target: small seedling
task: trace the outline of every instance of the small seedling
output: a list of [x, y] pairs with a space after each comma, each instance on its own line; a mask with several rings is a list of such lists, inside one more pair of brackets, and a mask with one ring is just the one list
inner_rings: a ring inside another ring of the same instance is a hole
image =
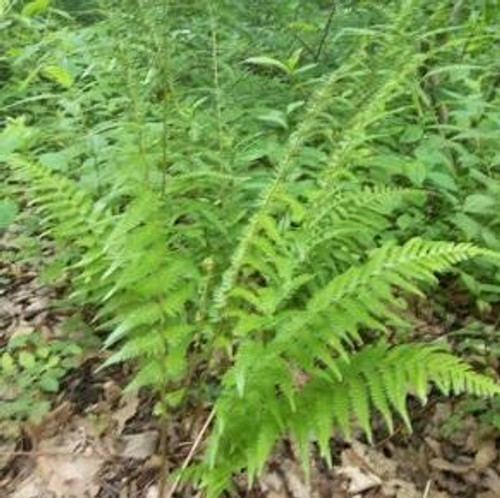
[[0, 358], [0, 426], [4, 426], [12, 432], [20, 421], [38, 422], [50, 409], [50, 395], [58, 391], [61, 380], [67, 372], [77, 366], [82, 353], [81, 347], [71, 341], [57, 339], [48, 341], [44, 339], [40, 333], [12, 336]]

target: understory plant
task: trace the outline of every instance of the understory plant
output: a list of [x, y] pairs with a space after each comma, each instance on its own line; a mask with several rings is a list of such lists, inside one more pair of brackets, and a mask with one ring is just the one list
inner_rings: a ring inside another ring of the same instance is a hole
[[[245, 471], [251, 486], [280, 439], [290, 437], [307, 469], [311, 442], [317, 442], [321, 455], [331, 464], [330, 438], [335, 430], [350, 438], [356, 425], [371, 442], [373, 417], [380, 415], [391, 432], [398, 417], [411, 429], [406, 403], [410, 395], [425, 403], [432, 385], [445, 394], [469, 393], [486, 397], [499, 393], [496, 382], [475, 372], [441, 341], [423, 340], [413, 335], [408, 302], [440, 284], [437, 276], [472, 258], [496, 265], [499, 253], [476, 244], [425, 239], [426, 228], [413, 225], [411, 237], [400, 225], [404, 214], [423, 212], [431, 200], [423, 181], [402, 181], [398, 174], [380, 173], [381, 164], [399, 165], [410, 179], [418, 178], [419, 158], [398, 143], [421, 132], [412, 120], [431, 133], [425, 118], [425, 77], [435, 60], [454, 58], [474, 40], [488, 38], [489, 32], [467, 30], [467, 18], [481, 13], [480, 7], [456, 14], [453, 2], [397, 1], [384, 7], [366, 6], [354, 15], [350, 7], [342, 10], [346, 23], [356, 21], [323, 47], [328, 25], [317, 40], [322, 50], [296, 50], [287, 58], [244, 53], [251, 44], [240, 41], [232, 51], [232, 42], [252, 36], [217, 27], [241, 9], [228, 1], [218, 11], [212, 3], [190, 6], [131, 0], [113, 8], [110, 18], [68, 39], [47, 20], [26, 21], [37, 34], [38, 23], [55, 30], [45, 54], [66, 62], [71, 78], [53, 70], [39, 83], [59, 86], [54, 105], [58, 119], [49, 118], [46, 132], [30, 116], [36, 109], [27, 101], [24, 116], [9, 116], [0, 139], [0, 156], [10, 187], [40, 219], [48, 236], [66, 257], [75, 304], [93, 307], [110, 355], [102, 367], [121, 362], [134, 362], [137, 370], [127, 389], [151, 388], [159, 400], [158, 411], [168, 424], [168, 412], [209, 404], [214, 418], [202, 459], [187, 472], [213, 498], [230, 488], [232, 475]], [[207, 46], [200, 59], [205, 65], [187, 71], [186, 46], [197, 53]], [[98, 34], [107, 35], [111, 48], [91, 51]], [[277, 62], [285, 59], [291, 68], [306, 67], [307, 71], [283, 71]], [[193, 14], [197, 30], [179, 30]], [[335, 56], [321, 67], [319, 57], [330, 49]], [[23, 79], [23, 66], [13, 64], [17, 83]], [[257, 104], [251, 105], [265, 88], [270, 89]], [[443, 184], [444, 176], [428, 177]]]
[[39, 331], [28, 334], [22, 334], [11, 337], [3, 352], [0, 356], [0, 425], [4, 438], [17, 433], [16, 421], [26, 420], [37, 424], [50, 409], [50, 401], [47, 394], [58, 392], [59, 382], [68, 371], [78, 366], [82, 350], [76, 343], [57, 339], [49, 341], [44, 340]]

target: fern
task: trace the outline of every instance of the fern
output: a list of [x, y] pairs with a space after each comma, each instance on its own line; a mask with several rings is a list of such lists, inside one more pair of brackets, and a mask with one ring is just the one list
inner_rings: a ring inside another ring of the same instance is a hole
[[[235, 331], [241, 342], [232, 367], [224, 377], [222, 394], [216, 405], [218, 425], [213, 434], [211, 455], [204, 479], [210, 496], [215, 496], [227, 485], [231, 473], [246, 467], [250, 480], [260, 471], [277, 438], [289, 434], [294, 437], [305, 460], [308, 453], [307, 446], [311, 438], [316, 438], [325, 457], [329, 458], [328, 438], [335, 425], [349, 438], [352, 421], [356, 419], [371, 440], [370, 417], [373, 407], [381, 413], [389, 429], [393, 429], [393, 411], [410, 426], [405, 400], [409, 394], [416, 394], [424, 403], [430, 381], [445, 393], [469, 392], [480, 395], [491, 395], [499, 391], [493, 381], [473, 373], [467, 365], [452, 355], [433, 345], [363, 346], [367, 340], [373, 341], [375, 331], [386, 335], [388, 324], [399, 328], [406, 323], [399, 311], [406, 304], [394, 291], [423, 295], [419, 287], [436, 283], [435, 273], [448, 270], [452, 265], [472, 257], [493, 255], [469, 244], [431, 242], [415, 239], [402, 246], [388, 244], [372, 252], [364, 264], [350, 267], [323, 286], [312, 286], [301, 310], [295, 300], [292, 308], [278, 307], [284, 302], [278, 298], [281, 289], [273, 289], [272, 284], [287, 286], [282, 278], [273, 279], [262, 265], [258, 267], [267, 277], [267, 286], [251, 290], [237, 287], [230, 296], [236, 308], [231, 314], [237, 321]], [[309, 275], [300, 285], [313, 280]]]
[[12, 168], [14, 181], [22, 183], [23, 189], [31, 198], [33, 210], [38, 214], [49, 231], [48, 233], [63, 245], [76, 247], [83, 253], [94, 245], [95, 241], [107, 231], [110, 223], [110, 214], [98, 205], [84, 192], [67, 179], [50, 173], [46, 168], [18, 157], [11, 157], [9, 163]]
[[167, 381], [167, 376], [182, 377], [183, 369], [179, 362], [189, 345], [194, 328], [181, 320], [187, 302], [197, 296], [194, 281], [196, 269], [190, 259], [177, 250], [172, 250], [168, 259], [167, 230], [163, 228], [163, 218], [160, 214], [161, 205], [145, 193], [134, 201], [123, 214], [114, 216], [96, 207], [88, 196], [68, 179], [49, 172], [42, 166], [12, 158], [10, 164], [16, 180], [29, 184], [28, 192], [33, 198], [33, 204], [52, 237], [61, 244], [81, 247], [80, 255], [73, 268], [73, 278], [77, 291], [73, 296], [83, 302], [101, 306], [99, 317], [104, 327], [113, 329], [106, 342], [107, 347], [127, 338], [122, 347], [108, 359], [104, 366], [126, 360], [142, 360], [149, 370], [150, 356], [166, 358], [161, 371], [156, 375]]
[[[337, 83], [345, 75], [356, 71], [356, 65], [362, 65], [364, 46], [363, 43], [351, 60], [346, 61], [341, 68], [333, 72], [312, 98], [302, 122], [290, 136], [284, 153], [276, 168], [274, 179], [262, 193], [255, 212], [244, 229], [238, 244], [231, 257], [231, 263], [225, 272], [221, 282], [214, 295], [214, 312], [216, 319], [225, 305], [232, 288], [236, 283], [247, 252], [251, 249], [255, 238], [259, 238], [259, 233], [268, 216], [273, 210], [287, 180], [294, 167], [294, 158], [306, 140], [313, 133], [318, 118], [330, 103], [330, 95], [334, 92]], [[365, 141], [367, 128], [375, 122], [384, 118], [387, 114], [385, 106], [396, 95], [396, 90], [409, 73], [414, 72], [422, 61], [422, 54], [403, 53], [404, 49], [399, 48], [396, 59], [392, 64], [393, 70], [379, 82], [375, 90], [371, 92], [365, 103], [356, 110], [354, 115], [343, 129], [322, 172], [318, 175], [320, 187], [316, 194], [320, 206], [325, 203], [324, 197], [330, 197], [331, 178], [337, 170], [347, 166], [349, 156]], [[390, 38], [390, 42], [384, 47], [385, 51], [381, 57], [383, 64], [387, 66], [387, 60], [394, 58], [392, 44], [401, 42], [405, 45], [409, 43], [401, 34], [411, 19], [411, 10], [416, 2], [407, 2], [394, 24], [396, 34]], [[317, 210], [319, 204], [313, 204], [310, 208]]]
[[[371, 440], [370, 418], [374, 409], [381, 413], [389, 429], [394, 429], [393, 413], [398, 414], [410, 427], [409, 415], [406, 408], [406, 399], [409, 394], [416, 394], [425, 402], [429, 383], [433, 383], [445, 394], [468, 392], [483, 396], [498, 394], [500, 389], [493, 381], [471, 371], [469, 366], [437, 345], [411, 344], [389, 347], [384, 341], [375, 345], [365, 346], [349, 356], [349, 361], [338, 357], [335, 362], [338, 373], [334, 375], [325, 370], [309, 378], [301, 388], [294, 383], [291, 369], [270, 347], [241, 353], [248, 370], [244, 397], [237, 392], [237, 365], [225, 378], [225, 391], [217, 403], [217, 426], [214, 430], [209, 453], [214, 457], [207, 462], [204, 480], [209, 496], [217, 496], [227, 487], [230, 474], [246, 467], [251, 480], [262, 468], [277, 439], [285, 435], [291, 435], [297, 443], [302, 455], [307, 459], [309, 441], [317, 440], [322, 454], [325, 458], [330, 459], [329, 439], [335, 426], [342, 431], [345, 437], [351, 437], [351, 425], [356, 421]], [[251, 371], [250, 367], [258, 359], [258, 366]]]
[[[497, 395], [495, 381], [475, 373], [441, 343], [408, 343], [404, 331], [412, 328], [406, 311], [409, 295], [423, 296], [438, 281], [437, 275], [473, 258], [498, 261], [498, 254], [467, 243], [435, 242], [397, 230], [394, 221], [400, 214], [420, 212], [426, 196], [425, 182], [409, 181], [397, 174], [406, 164], [419, 170], [406, 141], [399, 155], [392, 149], [408, 120], [425, 115], [420, 75], [425, 65], [463, 45], [448, 39], [439, 49], [421, 50], [419, 44], [449, 29], [442, 24], [449, 14], [449, 1], [438, 5], [415, 0], [395, 2], [380, 9], [367, 7], [371, 21], [343, 29], [341, 24], [331, 53], [339, 57], [308, 79], [306, 70], [287, 71], [285, 79], [258, 73], [259, 66], [233, 62], [268, 60], [232, 48], [232, 37], [244, 35], [220, 31], [218, 15], [230, 15], [237, 7], [221, 6], [221, 14], [210, 7], [210, 20], [193, 5], [176, 5], [177, 31], [165, 30], [166, 9], [150, 2], [133, 23], [125, 5], [90, 37], [110, 32], [120, 40], [105, 50], [111, 62], [92, 45], [95, 59], [94, 90], [114, 111], [102, 109], [79, 83], [94, 71], [93, 58], [87, 73], [71, 79], [63, 105], [74, 98], [84, 109], [71, 122], [78, 131], [59, 140], [70, 150], [76, 137], [92, 143], [74, 153], [84, 160], [66, 171], [53, 172], [45, 152], [62, 147], [58, 142], [40, 132], [42, 140], [29, 147], [24, 136], [11, 122], [1, 136], [7, 144], [1, 160], [8, 164], [9, 179], [59, 248], [72, 248], [68, 264], [73, 291], [70, 298], [95, 310], [95, 324], [106, 335], [102, 346], [110, 352], [102, 368], [120, 362], [133, 362], [135, 375], [127, 388], [138, 389], [147, 386], [155, 391], [164, 414], [172, 398], [215, 405], [216, 422], [200, 467], [189, 470], [205, 488], [209, 497], [218, 497], [228, 488], [233, 474], [245, 470], [251, 483], [260, 474], [277, 441], [285, 437], [293, 438], [306, 469], [311, 442], [316, 442], [327, 462], [331, 459], [329, 439], [336, 430], [349, 439], [356, 425], [372, 440], [372, 420], [377, 411], [391, 433], [397, 417], [411, 428], [406, 404], [410, 395], [425, 403], [432, 385], [445, 394]], [[262, 128], [261, 108], [248, 103], [263, 99], [284, 124], [279, 131]], [[206, 46], [211, 46], [211, 69], [185, 61], [186, 46], [198, 63], [204, 59]], [[210, 38], [190, 37], [181, 30], [192, 23]], [[109, 65], [118, 64], [121, 77], [112, 81], [107, 88]], [[386, 176], [365, 170], [383, 161]], [[89, 131], [85, 120], [105, 119]], [[206, 389], [207, 378], [216, 379], [217, 389]], [[82, 65], [88, 55], [80, 54], [75, 58]], [[346, 22], [359, 14], [344, 12]], [[152, 56], [150, 48], [168, 57]]]

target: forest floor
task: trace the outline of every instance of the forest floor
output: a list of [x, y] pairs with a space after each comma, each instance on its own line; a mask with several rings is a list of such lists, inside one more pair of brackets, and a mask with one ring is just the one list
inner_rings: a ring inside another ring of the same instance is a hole
[[[86, 351], [78, 367], [69, 371], [61, 381], [59, 391], [50, 397], [50, 409], [40, 423], [21, 423], [17, 438], [0, 433], [0, 498], [77, 497], [106, 497], [153, 498], [158, 496], [157, 481], [160, 464], [159, 423], [152, 413], [154, 402], [145, 394], [123, 394], [122, 388], [127, 382], [128, 372], [121, 368], [98, 370], [103, 354], [96, 347], [92, 353]], [[293, 448], [285, 443], [279, 447], [258, 484], [247, 492], [244, 480], [234, 479], [238, 496], [277, 498], [326, 498], [357, 497], [438, 498], [463, 497], [500, 498], [500, 463], [497, 433], [487, 430], [470, 414], [457, 417], [457, 402], [433, 397], [425, 407], [415, 404], [412, 414], [415, 429], [410, 436], [402, 424], [390, 438], [380, 429], [373, 445], [367, 445], [361, 435], [348, 442], [332, 439], [333, 468], [329, 468], [313, 455], [310, 479], [306, 480], [294, 455]], [[64, 336], [64, 325], [75, 311], [58, 305], [65, 288], [41, 284], [37, 266], [18, 262], [13, 258], [2, 258], [0, 265], [0, 351], [15, 336], [39, 332], [47, 342]], [[209, 409], [201, 408], [171, 417], [168, 424], [167, 463], [169, 469], [180, 468], [209, 415]], [[2, 253], [19, 251], [15, 237], [7, 232], [0, 242]], [[202, 495], [190, 489], [179, 487], [172, 496], [193, 497]]]

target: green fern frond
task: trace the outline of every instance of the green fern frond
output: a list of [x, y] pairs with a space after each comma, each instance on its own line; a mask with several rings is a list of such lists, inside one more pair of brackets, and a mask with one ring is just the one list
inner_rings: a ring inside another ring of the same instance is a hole
[[31, 199], [31, 204], [36, 212], [40, 215], [42, 222], [50, 234], [67, 244], [86, 249], [94, 246], [94, 239], [101, 235], [111, 223], [111, 217], [110, 213], [97, 207], [90, 196], [84, 191], [76, 186], [71, 180], [50, 171], [45, 167], [17, 156], [9, 156], [8, 160], [13, 179], [21, 183], [24, 187], [24, 192], [28, 194]]
[[423, 296], [419, 286], [435, 283], [436, 279], [434, 273], [448, 270], [454, 263], [486, 253], [472, 245], [424, 241], [420, 239], [414, 239], [402, 246], [387, 245], [374, 251], [365, 264], [351, 267], [345, 272], [336, 276], [327, 284], [314, 290], [302, 310], [295, 310], [293, 314], [280, 321], [268, 322], [274, 324], [272, 343], [275, 350], [296, 359], [300, 357], [303, 364], [314, 364], [322, 347], [326, 358], [331, 348], [339, 354], [345, 356], [345, 350], [363, 342], [362, 337], [362, 330], [377, 330], [385, 334], [388, 325], [400, 327], [405, 326], [406, 321], [398, 310], [405, 306], [405, 301], [395, 295], [395, 287], [403, 291]]
[[424, 192], [415, 189], [386, 187], [367, 187], [358, 190], [358, 188], [352, 191], [333, 190], [328, 197], [323, 199], [324, 204], [319, 211], [309, 210], [309, 216], [306, 222], [306, 226], [312, 228], [321, 223], [327, 217], [333, 216], [336, 219], [345, 219], [351, 215], [352, 211], [356, 211], [360, 208], [367, 211], [367, 216], [371, 212], [384, 213], [388, 213], [401, 206], [404, 201], [414, 198], [421, 198], [425, 195]]
[[[278, 438], [289, 434], [300, 443], [317, 440], [324, 456], [329, 459], [329, 441], [335, 426], [349, 439], [353, 425], [359, 424], [370, 440], [372, 406], [382, 414], [390, 431], [394, 428], [393, 413], [397, 413], [410, 428], [409, 417], [406, 406], [407, 397], [418, 392], [424, 403], [429, 384], [433, 384], [446, 393], [450, 388], [455, 394], [466, 392], [483, 396], [491, 396], [500, 393], [500, 387], [492, 380], [473, 372], [469, 366], [438, 345], [426, 344], [408, 344], [390, 347], [384, 342], [362, 348], [351, 356], [348, 362], [338, 359], [337, 364], [342, 374], [342, 380], [321, 376], [309, 377], [302, 387], [296, 387], [293, 409], [284, 396], [276, 398], [276, 393], [272, 386], [279, 386], [281, 371], [273, 371], [270, 365], [273, 361], [273, 354], [264, 350], [256, 351], [266, 373], [265, 392], [259, 391], [263, 383], [252, 380], [246, 388], [245, 397], [241, 398], [228, 388], [233, 384], [228, 378], [225, 391], [216, 406], [218, 413], [218, 427], [212, 436], [211, 445], [216, 445], [218, 457], [210, 464], [215, 467], [228, 469], [232, 465], [232, 472], [251, 464], [252, 474], [259, 471]], [[253, 406], [260, 406], [260, 412], [244, 415], [239, 411], [244, 409], [249, 399]], [[212, 471], [206, 468], [206, 484], [210, 487]], [[255, 404], [257, 398], [262, 400], [260, 405]], [[251, 364], [251, 359], [247, 357], [247, 364]]]
[[336, 277], [324, 288], [319, 291], [312, 297], [307, 306], [311, 313], [318, 313], [337, 303], [342, 307], [342, 300], [352, 298], [356, 300], [361, 298], [359, 293], [369, 293], [385, 301], [378, 288], [379, 281], [385, 284], [383, 288], [387, 290], [387, 285], [395, 285], [411, 292], [419, 292], [409, 281], [415, 280], [427, 283], [436, 283], [434, 273], [445, 271], [455, 264], [466, 259], [484, 254], [484, 251], [470, 244], [458, 244], [443, 242], [431, 242], [416, 238], [401, 246], [387, 245], [372, 252], [368, 260], [364, 265], [350, 268], [347, 272]]
[[128, 360], [141, 358], [143, 361], [145, 357], [156, 356], [161, 357], [166, 354], [165, 347], [165, 342], [162, 335], [157, 331], [149, 329], [147, 334], [142, 334], [131, 337], [115, 352], [104, 362], [101, 368], [104, 368], [110, 365], [126, 361]]
[[92, 199], [69, 179], [48, 171], [45, 167], [19, 158], [11, 158], [10, 163], [16, 180], [28, 185], [28, 192], [49, 234], [63, 243], [80, 247], [80, 253], [72, 268], [78, 290], [73, 296], [100, 305], [101, 328], [113, 327], [105, 343], [106, 348], [121, 341], [121, 347], [108, 358], [103, 367], [119, 362], [134, 360], [141, 364], [141, 375], [135, 380], [133, 386], [155, 377], [149, 363], [156, 362], [158, 357], [166, 358], [166, 366], [162, 367], [163, 377], [178, 378], [185, 369], [185, 357], [195, 329], [182, 320], [188, 301], [196, 299], [197, 291], [195, 283], [198, 273], [191, 260], [178, 251], [169, 251], [168, 230], [163, 221], [162, 203], [148, 192], [140, 192], [122, 214], [113, 216], [94, 205]]
[[[282, 187], [293, 164], [293, 160], [319, 116], [330, 102], [332, 90], [347, 68], [352, 69], [352, 62], [348, 60], [339, 71], [334, 71], [312, 98], [307, 112], [296, 131], [292, 133], [288, 141], [287, 148], [277, 167], [274, 179], [263, 192], [258, 203], [257, 209], [244, 229], [237, 246], [233, 253], [229, 266], [222, 276], [222, 280], [214, 294], [214, 316], [219, 316], [221, 310], [225, 307], [228, 295], [235, 284], [246, 255], [274, 204], [275, 200], [280, 197]], [[389, 78], [382, 86], [366, 109], [354, 120], [349, 133], [345, 132], [343, 141], [335, 150], [334, 155], [342, 154], [352, 141], [367, 125], [373, 121], [380, 105], [381, 98], [384, 103], [394, 87], [407, 72], [398, 67], [393, 74], [393, 78]], [[406, 65], [413, 69], [416, 63], [415, 56], [410, 63], [406, 57]], [[334, 160], [335, 168], [340, 167], [339, 160]]]
[[[214, 294], [212, 315], [216, 319], [220, 318], [221, 310], [226, 306], [229, 294], [236, 284], [247, 255], [259, 237], [266, 219], [280, 197], [295, 156], [325, 107], [330, 103], [332, 89], [338, 80], [338, 74], [335, 70], [328, 80], [313, 97], [306, 115], [297, 130], [290, 136], [285, 153], [277, 167], [274, 179], [262, 193], [257, 209], [246, 226], [233, 253], [228, 267], [224, 273], [220, 284]], [[330, 158], [322, 173], [323, 194], [319, 198], [319, 206], [325, 205], [325, 197], [329, 198], [329, 189], [332, 185], [331, 179], [344, 164], [348, 157], [365, 139], [367, 127], [384, 116], [386, 112], [384, 107], [387, 102], [395, 96], [395, 91], [409, 74], [416, 69], [422, 60], [421, 54], [408, 53], [402, 56], [400, 46], [397, 55], [397, 60], [388, 76], [384, 77], [365, 105], [360, 106], [348, 125], [344, 127]], [[397, 22], [402, 26], [411, 21], [411, 9], [404, 8]], [[383, 63], [387, 65], [386, 57], [382, 57]], [[319, 209], [317, 205], [311, 207], [315, 211]], [[359, 64], [354, 55], [354, 64]], [[350, 61], [345, 65], [351, 67]], [[389, 52], [393, 50], [390, 44]]]
[[[360, 331], [367, 328], [385, 330], [385, 321], [395, 322], [394, 287], [413, 293], [421, 293], [417, 285], [435, 283], [435, 273], [448, 270], [452, 265], [474, 256], [487, 255], [485, 251], [468, 244], [457, 244], [414, 239], [402, 246], [387, 245], [372, 252], [365, 264], [353, 267], [332, 279], [330, 283], [314, 292], [302, 312], [296, 310], [284, 319], [261, 322], [254, 317], [252, 325], [268, 327], [272, 339], [257, 348], [255, 343], [246, 342], [237, 354], [234, 367], [229, 371], [217, 413], [221, 425], [216, 433], [218, 453], [240, 462], [235, 449], [226, 448], [224, 439], [239, 440], [242, 446], [250, 445], [252, 472], [258, 472], [259, 465], [255, 463], [255, 438], [242, 440], [238, 435], [240, 428], [231, 426], [231, 417], [237, 409], [236, 391], [240, 400], [263, 407], [260, 415], [252, 420], [245, 418], [243, 424], [255, 424], [255, 436], [263, 425], [283, 435], [283, 422], [303, 449], [305, 436], [315, 432], [323, 452], [328, 451], [327, 428], [334, 424], [349, 438], [354, 418], [370, 440], [372, 407], [380, 412], [389, 430], [394, 428], [393, 413], [397, 413], [409, 428], [410, 420], [406, 407], [407, 396], [413, 393], [425, 403], [429, 383], [433, 383], [444, 392], [467, 392], [480, 395], [491, 395], [499, 391], [493, 380], [474, 374], [465, 363], [436, 346], [420, 345], [406, 345], [390, 348], [384, 343], [364, 347], [357, 353], [355, 344], [361, 341]], [[264, 311], [255, 294], [249, 300], [259, 311]], [[322, 405], [319, 414], [311, 413], [312, 407]], [[270, 450], [272, 446], [269, 442], [258, 446]], [[304, 379], [297, 384], [293, 380], [296, 374]], [[276, 400], [276, 392], [281, 393], [282, 399]], [[262, 417], [270, 421], [268, 427]], [[245, 460], [237, 465], [245, 466]]]

